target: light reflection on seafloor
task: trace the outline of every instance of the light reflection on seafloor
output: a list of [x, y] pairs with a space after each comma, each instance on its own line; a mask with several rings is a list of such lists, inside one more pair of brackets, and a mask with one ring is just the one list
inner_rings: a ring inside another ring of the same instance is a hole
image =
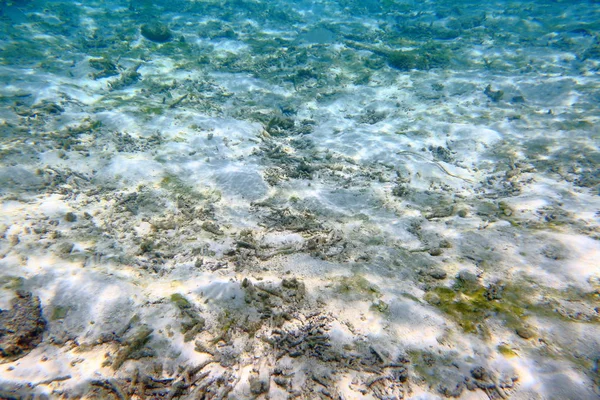
[[85, 2], [2, 0], [0, 12], [0, 398], [339, 399], [596, 399], [600, 394], [599, 360], [600, 255], [599, 134], [600, 3], [596, 1], [513, 2], [311, 1], [89, 1]]

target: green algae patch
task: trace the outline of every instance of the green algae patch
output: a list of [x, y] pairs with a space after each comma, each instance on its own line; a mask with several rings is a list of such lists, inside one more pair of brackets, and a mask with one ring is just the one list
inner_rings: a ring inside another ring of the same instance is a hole
[[166, 174], [163, 178], [160, 183], [161, 188], [173, 193], [176, 195], [190, 195], [197, 198], [202, 198], [203, 196], [198, 192], [192, 186], [187, 184], [180, 178], [175, 175], [171, 174]]
[[70, 308], [66, 307], [58, 306], [53, 309], [50, 319], [53, 321], [61, 320], [65, 318]]
[[203, 200], [211, 203], [215, 203], [221, 200], [222, 195], [220, 191], [206, 188], [199, 190], [193, 186], [187, 183], [176, 175], [174, 174], [165, 174], [160, 183], [161, 188], [171, 193], [176, 198], [184, 198], [188, 199], [192, 198], [196, 200]]
[[215, 344], [222, 340], [230, 338], [232, 332], [237, 326], [236, 319], [229, 310], [225, 310], [218, 315], [218, 330], [219, 334], [210, 343]]
[[370, 307], [371, 310], [376, 311], [383, 314], [388, 314], [389, 312], [389, 304], [381, 300], [377, 300], [379, 301], [374, 302]]
[[498, 346], [497, 347], [498, 352], [508, 358], [518, 357], [518, 355], [511, 347], [506, 344], [502, 344]]
[[190, 309], [192, 308], [192, 304], [182, 295], [178, 293], [174, 293], [176, 294], [171, 295], [171, 300], [181, 311], [185, 310]]
[[339, 282], [335, 289], [338, 293], [346, 295], [358, 295], [361, 297], [373, 298], [377, 298], [381, 296], [381, 293], [379, 289], [376, 285], [372, 284], [365, 278], [362, 275], [356, 274], [349, 277], [342, 277]]
[[179, 309], [181, 321], [181, 332], [184, 336], [184, 342], [190, 342], [195, 338], [197, 334], [204, 330], [206, 322], [199, 312], [187, 298], [178, 293], [173, 293], [170, 298], [171, 302]]
[[151, 106], [144, 106], [139, 109], [140, 112], [145, 115], [161, 115], [165, 112], [165, 108], [161, 106], [155, 106], [149, 105]]
[[428, 70], [434, 68], [442, 68], [447, 67], [451, 60], [451, 52], [444, 47], [433, 43], [428, 43], [423, 46], [414, 50], [402, 51], [393, 51], [388, 53], [387, 61], [390, 66], [399, 70], [405, 71], [413, 69], [420, 70]]
[[515, 329], [522, 326], [526, 313], [526, 302], [522, 301], [519, 291], [512, 287], [504, 287], [502, 298], [494, 298], [490, 294], [490, 289], [476, 284], [468, 284], [460, 283], [451, 288], [445, 287], [436, 287], [426, 294], [425, 299], [432, 305], [436, 307], [454, 319], [464, 332], [469, 333], [480, 334], [485, 337], [489, 336], [489, 330], [486, 323], [487, 318], [494, 315], [500, 317], [504, 322], [506, 326]]
[[[479, 334], [485, 337], [489, 336], [489, 330], [487, 326], [487, 318], [494, 317], [525, 340], [535, 337], [535, 328], [528, 325], [526, 321], [528, 315], [534, 315], [538, 317], [557, 319], [567, 322], [590, 323], [599, 323], [599, 319], [593, 310], [598, 298], [596, 291], [587, 292], [572, 288], [561, 290], [539, 286], [526, 278], [518, 283], [504, 284], [491, 284], [486, 287], [481, 286], [478, 282], [458, 279], [452, 287], [439, 286], [431, 289], [425, 296], [426, 301], [452, 318], [467, 333]], [[570, 303], [580, 304], [575, 308], [570, 307]]]

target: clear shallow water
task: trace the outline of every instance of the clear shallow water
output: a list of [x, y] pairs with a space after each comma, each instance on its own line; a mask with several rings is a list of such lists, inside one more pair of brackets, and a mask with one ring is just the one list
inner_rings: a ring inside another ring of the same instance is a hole
[[[598, 394], [598, 211], [599, 8], [597, 2], [460, 3], [364, 2], [5, 2], [1, 3], [0, 64], [0, 138], [1, 250], [2, 395], [46, 394], [50, 399], [77, 395], [89, 398], [168, 396], [186, 398], [317, 397], [368, 398], [596, 398]], [[9, 313], [25, 309], [22, 320]]]

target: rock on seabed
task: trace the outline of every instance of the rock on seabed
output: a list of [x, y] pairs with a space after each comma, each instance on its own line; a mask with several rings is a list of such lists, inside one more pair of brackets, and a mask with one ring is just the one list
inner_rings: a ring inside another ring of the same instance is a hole
[[43, 317], [39, 297], [33, 295], [29, 292], [21, 291], [17, 291], [16, 298], [12, 300], [12, 308], [8, 310], [0, 310], [0, 362], [4, 362], [11, 361], [23, 357], [36, 347], [42, 340], [42, 336], [46, 326], [46, 322]]
[[172, 34], [170, 30], [166, 25], [159, 22], [152, 22], [154, 23], [145, 24], [141, 26], [141, 34], [147, 39], [155, 42], [162, 43], [170, 41], [172, 38]]

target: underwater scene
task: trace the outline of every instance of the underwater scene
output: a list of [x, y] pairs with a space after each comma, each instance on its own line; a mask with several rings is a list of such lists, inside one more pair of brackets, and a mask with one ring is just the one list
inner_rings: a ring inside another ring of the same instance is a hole
[[585, 400], [600, 397], [600, 1], [344, 0], [0, 0], [0, 399], [460, 399]]

